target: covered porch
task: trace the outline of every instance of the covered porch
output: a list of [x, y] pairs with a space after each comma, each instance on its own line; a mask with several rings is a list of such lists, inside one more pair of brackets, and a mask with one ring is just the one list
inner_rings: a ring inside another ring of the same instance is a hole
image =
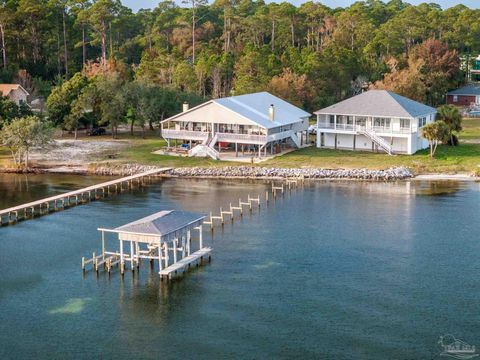
[[380, 117], [370, 116], [343, 115], [331, 114], [319, 114], [317, 118], [317, 123], [318, 131], [327, 132], [344, 132], [355, 133], [367, 130], [383, 134], [410, 134], [416, 131], [417, 127], [413, 118]]

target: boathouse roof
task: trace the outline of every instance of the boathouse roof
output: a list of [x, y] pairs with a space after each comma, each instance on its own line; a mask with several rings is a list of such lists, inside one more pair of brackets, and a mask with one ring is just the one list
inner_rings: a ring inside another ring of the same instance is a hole
[[333, 105], [315, 112], [315, 114], [336, 115], [346, 115], [388, 117], [408, 118], [422, 116], [436, 113], [436, 109], [387, 90], [370, 90], [363, 93], [345, 100]]
[[164, 210], [124, 225], [118, 227], [114, 229], [114, 232], [141, 235], [153, 236], [167, 241], [173, 235], [177, 236], [191, 229], [201, 225], [205, 216], [201, 214], [175, 210]]
[[[311, 116], [311, 114], [291, 104], [286, 101], [267, 92], [259, 92], [216, 99], [211, 100], [162, 121], [163, 122], [176, 120], [181, 121], [183, 116], [199, 111], [199, 121], [205, 118], [207, 113], [201, 113], [201, 110], [208, 106], [217, 106], [227, 110], [261, 127], [268, 129], [300, 122]], [[269, 114], [269, 109], [272, 104], [275, 110], [273, 121]], [[207, 116], [211, 116], [216, 112], [209, 112]]]

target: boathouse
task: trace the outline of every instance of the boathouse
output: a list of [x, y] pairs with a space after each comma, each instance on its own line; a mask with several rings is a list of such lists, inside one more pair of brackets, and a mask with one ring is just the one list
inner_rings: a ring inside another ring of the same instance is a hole
[[[189, 110], [188, 104], [184, 104], [183, 112], [162, 121], [161, 126], [162, 137], [167, 141], [167, 148], [172, 151], [182, 149], [190, 156], [209, 156], [215, 159], [224, 159], [233, 160], [246, 152], [252, 156], [260, 158], [265, 157], [269, 154], [281, 153], [286, 148], [300, 148], [308, 143], [309, 113], [267, 92], [254, 93], [210, 100]], [[172, 139], [176, 144], [180, 140], [179, 146], [172, 145]]]
[[[202, 227], [205, 216], [200, 214], [174, 210], [164, 210], [113, 229], [99, 228], [102, 240], [102, 253], [98, 256], [93, 255], [91, 260], [82, 259], [82, 267], [85, 268], [85, 264], [92, 262], [95, 270], [103, 266], [108, 271], [115, 265], [119, 264], [122, 275], [128, 263], [132, 270], [139, 267], [143, 258], [151, 262], [158, 260], [159, 276], [170, 279], [185, 272], [191, 266], [200, 263], [205, 259], [210, 259], [211, 248], [203, 246]], [[117, 233], [118, 250], [110, 251], [106, 249], [106, 233]]]

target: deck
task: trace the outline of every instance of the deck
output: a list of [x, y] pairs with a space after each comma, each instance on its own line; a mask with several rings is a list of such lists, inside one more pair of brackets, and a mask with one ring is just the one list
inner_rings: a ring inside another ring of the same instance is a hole
[[171, 279], [184, 273], [191, 267], [198, 264], [203, 262], [204, 258], [208, 258], [210, 262], [212, 248], [208, 247], [205, 247], [201, 249], [182, 259], [162, 270], [159, 273], [161, 277]]

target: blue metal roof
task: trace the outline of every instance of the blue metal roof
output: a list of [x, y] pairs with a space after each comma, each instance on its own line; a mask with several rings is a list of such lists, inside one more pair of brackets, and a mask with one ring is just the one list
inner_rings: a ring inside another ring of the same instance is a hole
[[[248, 119], [265, 128], [271, 128], [295, 123], [311, 116], [311, 114], [273, 95], [267, 92], [260, 92], [255, 93], [216, 99], [213, 102], [225, 107]], [[275, 114], [273, 122], [269, 117], [269, 108], [272, 104], [275, 109]]]
[[[193, 112], [198, 109], [213, 103], [223, 107], [239, 115], [255, 124], [267, 129], [298, 123], [311, 116], [311, 114], [267, 92], [259, 92], [248, 94], [216, 99], [211, 100], [207, 102], [192, 108], [185, 112], [180, 113], [162, 121], [167, 122], [172, 120], [181, 118], [184, 114]], [[270, 104], [274, 106], [275, 112], [274, 121], [270, 120], [269, 113]]]

